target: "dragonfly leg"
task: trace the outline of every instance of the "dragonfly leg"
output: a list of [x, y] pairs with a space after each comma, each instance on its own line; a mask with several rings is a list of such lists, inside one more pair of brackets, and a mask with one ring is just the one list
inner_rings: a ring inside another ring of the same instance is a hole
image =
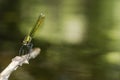
[[19, 56], [23, 55], [24, 53], [24, 48], [23, 50], [24, 46], [24, 45], [20, 47], [19, 52]]
[[22, 47], [20, 47], [19, 52], [19, 57], [21, 55]]
[[30, 43], [28, 46], [28, 53], [30, 53], [31, 52], [33, 47], [33, 43]]
[[27, 57], [29, 60], [30, 54], [28, 54], [32, 51], [33, 45], [34, 44], [30, 43], [27, 45], [27, 51], [28, 57]]
[[27, 45], [22, 45], [20, 48], [19, 52], [19, 56], [23, 55], [28, 54], [32, 51], [33, 45], [34, 44], [30, 43]]
[[19, 52], [19, 56], [23, 55], [28, 54], [29, 50], [29, 49], [27, 45], [22, 45], [20, 48]]

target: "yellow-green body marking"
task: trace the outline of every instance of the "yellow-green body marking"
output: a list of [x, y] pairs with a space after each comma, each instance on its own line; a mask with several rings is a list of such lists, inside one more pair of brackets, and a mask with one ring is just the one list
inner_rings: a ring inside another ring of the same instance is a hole
[[22, 45], [19, 51], [19, 55], [22, 55], [30, 53], [31, 49], [32, 51], [33, 43], [32, 45], [31, 41], [33, 37], [33, 36], [38, 29], [42, 24], [44, 20], [45, 16], [46, 15], [41, 14], [38, 19], [35, 25], [32, 29], [28, 34], [29, 35], [26, 35], [22, 43]]
[[45, 16], [46, 15], [41, 14], [38, 19], [35, 25], [30, 32], [24, 39], [23, 41], [23, 45], [26, 45], [30, 43], [31, 41], [33, 36], [40, 26], [40, 24], [41, 26], [44, 20]]

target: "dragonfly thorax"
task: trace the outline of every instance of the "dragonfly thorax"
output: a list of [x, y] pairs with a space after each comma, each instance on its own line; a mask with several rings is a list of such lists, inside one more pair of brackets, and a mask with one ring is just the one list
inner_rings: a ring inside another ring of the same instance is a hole
[[23, 41], [23, 45], [28, 45], [31, 41], [32, 40], [31, 35], [30, 37], [29, 35], [25, 37]]

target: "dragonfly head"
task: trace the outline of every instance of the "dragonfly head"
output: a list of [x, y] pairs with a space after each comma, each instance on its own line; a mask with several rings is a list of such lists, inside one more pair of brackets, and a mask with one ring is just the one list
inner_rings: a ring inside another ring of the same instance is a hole
[[26, 36], [23, 41], [23, 45], [27, 45], [31, 42], [32, 38], [30, 36]]

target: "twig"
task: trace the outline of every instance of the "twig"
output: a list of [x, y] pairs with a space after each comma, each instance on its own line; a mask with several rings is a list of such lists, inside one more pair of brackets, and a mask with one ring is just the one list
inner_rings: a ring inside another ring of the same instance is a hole
[[[28, 54], [21, 56], [16, 56], [16, 57], [12, 59], [12, 61], [0, 74], [0, 80], [8, 80], [9, 77], [11, 73], [15, 70], [20, 66], [22, 66], [22, 64], [29, 64], [29, 59], [32, 59], [36, 57], [40, 52], [40, 48], [35, 48], [35, 50], [34, 48], [30, 54]], [[28, 58], [28, 56], [29, 56], [29, 57]]]

